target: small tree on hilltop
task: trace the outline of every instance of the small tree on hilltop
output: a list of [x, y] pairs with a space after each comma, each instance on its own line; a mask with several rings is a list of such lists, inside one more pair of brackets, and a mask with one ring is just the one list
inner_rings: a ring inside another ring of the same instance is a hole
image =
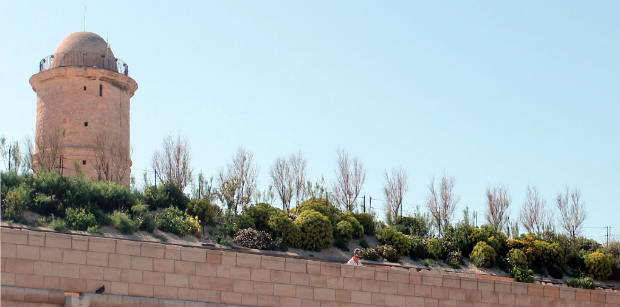
[[486, 219], [489, 224], [497, 231], [503, 231], [508, 224], [510, 211], [509, 212], [509, 208], [511, 201], [507, 188], [501, 185], [493, 188], [487, 186], [486, 193], [487, 198], [486, 215]]
[[452, 220], [453, 214], [460, 200], [459, 196], [455, 194], [453, 190], [456, 182], [455, 176], [450, 176], [446, 173], [444, 173], [437, 191], [434, 184], [434, 176], [432, 177], [428, 186], [429, 190], [429, 193], [427, 197], [427, 204], [433, 220], [437, 228], [438, 233], [440, 237], [444, 234], [446, 229]]
[[253, 153], [247, 152], [244, 148], [240, 147], [233, 159], [232, 163], [228, 164], [226, 169], [220, 169], [218, 175], [219, 187], [219, 197], [222, 202], [226, 204], [228, 208], [237, 214], [239, 205], [244, 208], [251, 202], [252, 196], [255, 191], [257, 184], [258, 169], [253, 160]]
[[153, 168], [156, 172], [157, 177], [163, 182], [169, 182], [177, 186], [182, 192], [192, 179], [193, 170], [191, 167], [190, 146], [189, 142], [178, 135], [176, 139], [171, 136], [173, 135], [168, 135], [164, 140], [162, 144], [162, 151], [156, 151], [153, 156], [152, 163]]
[[392, 220], [399, 216], [399, 210], [402, 212], [403, 201], [404, 197], [408, 190], [408, 177], [401, 165], [398, 169], [392, 169], [391, 175], [385, 170], [384, 176], [386, 181], [384, 185], [384, 195], [386, 199], [386, 215], [388, 219], [388, 224], [392, 224]]
[[559, 193], [556, 199], [558, 208], [560, 213], [559, 222], [560, 225], [567, 235], [574, 238], [580, 235], [583, 227], [583, 223], [587, 217], [587, 213], [585, 210], [585, 205], [581, 200], [580, 191], [575, 188], [572, 193], [569, 194], [569, 188], [567, 185], [565, 194]]
[[333, 184], [333, 195], [337, 203], [344, 209], [348, 211], [353, 211], [356, 203], [356, 200], [360, 193], [366, 178], [366, 171], [364, 168], [363, 164], [357, 157], [349, 158], [348, 152], [343, 149], [338, 149], [337, 167], [335, 170], [336, 176], [336, 180]]

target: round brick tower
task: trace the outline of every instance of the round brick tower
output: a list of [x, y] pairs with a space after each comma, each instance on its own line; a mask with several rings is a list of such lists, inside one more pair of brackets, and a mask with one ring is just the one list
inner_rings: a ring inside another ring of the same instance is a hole
[[35, 163], [42, 150], [50, 150], [39, 144], [55, 131], [61, 131], [60, 151], [55, 159], [59, 161], [54, 168], [66, 175], [75, 174], [75, 162], [86, 176], [96, 180], [108, 180], [119, 181], [128, 187], [130, 180], [130, 100], [139, 86], [129, 75], [127, 64], [115, 57], [106, 41], [97, 34], [88, 32], [77, 32], [71, 34], [62, 41], [55, 53], [41, 60], [38, 73], [30, 77], [30, 83], [37, 94], [37, 103]]

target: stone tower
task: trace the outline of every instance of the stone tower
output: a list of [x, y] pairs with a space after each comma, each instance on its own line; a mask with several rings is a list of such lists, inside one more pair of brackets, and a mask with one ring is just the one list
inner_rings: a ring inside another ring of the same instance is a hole
[[130, 100], [139, 86], [129, 75], [128, 66], [121, 60], [116, 58], [106, 41], [97, 34], [88, 32], [77, 32], [71, 34], [62, 41], [55, 53], [41, 60], [38, 73], [30, 77], [30, 83], [37, 94], [37, 103], [35, 165], [40, 154], [49, 148], [38, 144], [45, 144], [44, 140], [55, 131], [62, 131], [60, 151], [56, 157], [59, 163], [53, 166], [65, 175], [75, 174], [75, 162], [79, 165], [85, 175], [95, 180], [116, 180], [122, 176], [121, 182], [128, 187], [130, 180]]

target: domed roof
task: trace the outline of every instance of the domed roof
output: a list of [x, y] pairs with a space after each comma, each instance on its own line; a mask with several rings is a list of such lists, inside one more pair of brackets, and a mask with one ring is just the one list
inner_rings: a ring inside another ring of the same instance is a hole
[[106, 42], [103, 38], [96, 34], [91, 32], [74, 32], [65, 38], [61, 43], [57, 49], [55, 53], [74, 52], [81, 52], [98, 54], [114, 56], [111, 50]]

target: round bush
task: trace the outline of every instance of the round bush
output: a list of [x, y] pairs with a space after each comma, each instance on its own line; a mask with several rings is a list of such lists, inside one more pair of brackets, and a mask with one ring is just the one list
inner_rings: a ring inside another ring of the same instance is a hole
[[197, 217], [193, 217], [189, 215], [186, 215], [185, 219], [186, 223], [186, 228], [188, 233], [197, 237], [201, 237], [202, 233], [201, 230], [201, 226], [200, 222], [201, 222]]
[[331, 223], [335, 226], [336, 222], [336, 214], [340, 211], [333, 206], [330, 202], [323, 198], [311, 198], [298, 205], [296, 209], [296, 214], [301, 215], [305, 211], [310, 210], [314, 210], [320, 213], [329, 219]]
[[244, 229], [239, 229], [235, 234], [233, 240], [236, 243], [245, 247], [264, 250], [271, 250], [273, 247], [273, 241], [271, 235], [263, 231], [258, 231], [251, 228]]
[[290, 215], [283, 211], [280, 211], [270, 217], [269, 223], [269, 227], [273, 230], [276, 237], [282, 238], [284, 245], [290, 247], [297, 248], [301, 247], [301, 242], [302, 234], [300, 228], [290, 219]]
[[470, 255], [470, 258], [476, 266], [481, 267], [490, 267], [494, 264], [495, 260], [496, 254], [495, 250], [490, 246], [484, 242], [478, 242]]
[[254, 225], [253, 229], [271, 233], [272, 231], [269, 227], [269, 220], [271, 215], [277, 213], [278, 209], [266, 203], [260, 203], [253, 206], [247, 207], [244, 210], [243, 215], [249, 216], [251, 218]]
[[412, 236], [411, 239], [411, 246], [410, 257], [414, 259], [425, 259], [429, 257], [428, 248], [428, 244], [427, 239], [422, 237], [416, 236]]
[[115, 211], [111, 217], [113, 226], [118, 229], [119, 229], [122, 234], [131, 234], [137, 231], [139, 227], [139, 224], [130, 218], [129, 214], [119, 211]]
[[360, 258], [363, 259], [367, 260], [378, 261], [380, 258], [380, 256], [376, 249], [370, 248], [364, 248], [360, 250]]
[[401, 255], [409, 253], [411, 248], [411, 242], [409, 238], [401, 232], [397, 232], [391, 227], [385, 227], [378, 233], [377, 237], [382, 243], [393, 246]]
[[213, 206], [216, 206], [206, 199], [194, 199], [189, 201], [187, 205], [186, 213], [192, 216], [196, 216], [200, 221], [202, 225], [210, 225], [215, 226], [215, 212]]
[[2, 202], [3, 220], [9, 220], [18, 221], [21, 217], [22, 213], [25, 209], [26, 205], [21, 195], [20, 195], [14, 191], [9, 191], [6, 195]]
[[79, 209], [71, 208], [67, 208], [65, 212], [65, 221], [70, 229], [83, 231], [87, 231], [89, 227], [94, 227], [98, 226], [95, 217], [92, 213], [88, 212], [83, 208], [77, 208]]
[[428, 239], [427, 244], [428, 242], [428, 254], [432, 257], [437, 260], [442, 258], [442, 246], [439, 240], [435, 238], [430, 238], [432, 239]]
[[511, 249], [508, 254], [508, 258], [507, 260], [509, 264], [513, 267], [527, 268], [528, 266], [527, 262], [527, 258], [524, 252], [518, 249]]
[[343, 213], [338, 216], [338, 222], [342, 221], [346, 221], [350, 223], [352, 227], [352, 237], [355, 238], [361, 238], [364, 234], [364, 228], [361, 224], [355, 217], [355, 216], [352, 212], [348, 211]]
[[400, 225], [404, 229], [403, 233], [409, 235], [413, 235], [417, 236], [424, 237], [428, 234], [428, 229], [425, 222], [423, 218], [417, 217], [409, 217], [406, 216], [402, 217], [396, 217], [394, 225]]
[[239, 229], [253, 228], [252, 229], [256, 228], [254, 221], [251, 216], [250, 216], [246, 214], [242, 214], [238, 216], [237, 216], [235, 222], [238, 228]]
[[400, 259], [400, 255], [398, 251], [393, 247], [389, 245], [383, 245], [376, 248], [378, 254], [380, 255], [386, 260], [390, 262], [398, 262]]
[[337, 237], [347, 241], [351, 239], [353, 234], [353, 228], [350, 222], [346, 221], [347, 220], [342, 220], [337, 224], [335, 229]]
[[184, 236], [187, 231], [187, 225], [185, 221], [185, 216], [183, 212], [179, 208], [175, 207], [169, 207], [165, 208], [163, 212], [159, 214], [158, 219], [158, 228], [163, 231], [173, 233], [180, 236]]
[[294, 223], [300, 228], [302, 235], [302, 247], [307, 250], [320, 251], [331, 246], [333, 239], [333, 235], [332, 224], [328, 218], [315, 210], [304, 210], [299, 216], [299, 218]]
[[467, 232], [467, 246], [466, 250], [462, 251], [466, 254], [470, 254], [474, 247], [478, 242], [485, 242], [488, 238], [486, 233], [479, 228], [471, 226], [470, 226]]
[[555, 265], [559, 267], [563, 267], [566, 262], [564, 255], [564, 251], [562, 247], [557, 243], [553, 243], [550, 245], [549, 252], [549, 263], [553, 265]]
[[534, 245], [534, 238], [530, 235], [525, 235], [521, 240], [515, 239], [508, 239], [508, 249], [518, 249], [524, 252], [528, 260], [528, 266], [531, 266], [536, 260], [538, 253]]
[[363, 228], [365, 234], [371, 236], [375, 234], [375, 230], [374, 219], [372, 215], [368, 213], [357, 213], [359, 214], [355, 214], [355, 217], [359, 222]]
[[612, 266], [610, 261], [608, 257], [604, 254], [600, 252], [595, 252], [587, 256], [585, 260], [586, 267], [589, 274], [593, 277], [599, 279], [605, 279], [609, 278], [612, 274]]

